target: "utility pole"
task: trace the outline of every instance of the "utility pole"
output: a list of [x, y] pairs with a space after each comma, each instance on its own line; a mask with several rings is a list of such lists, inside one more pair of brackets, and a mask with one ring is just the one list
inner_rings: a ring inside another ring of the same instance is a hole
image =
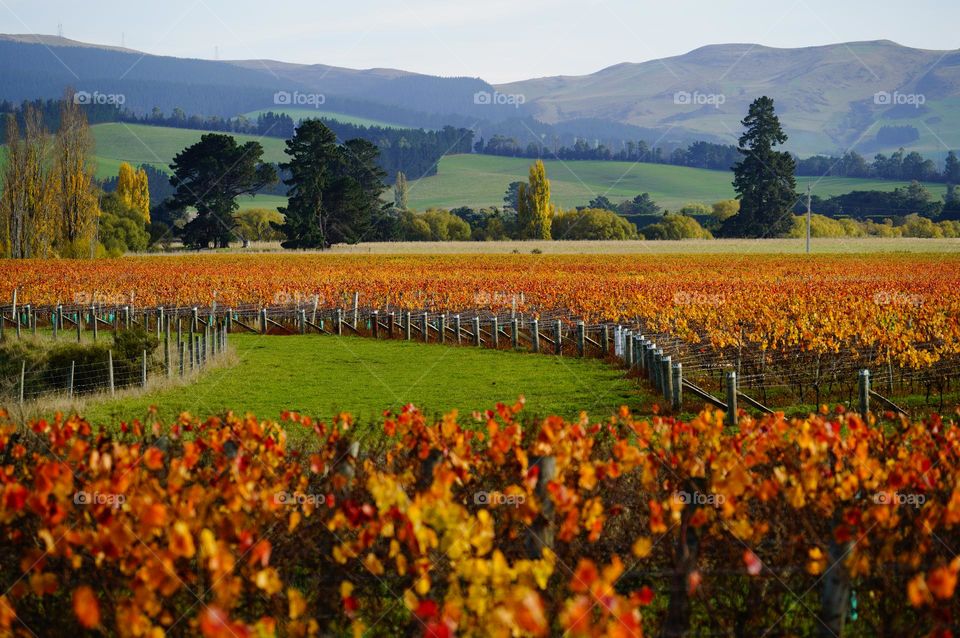
[[806, 247], [806, 253], [810, 255], [811, 249], [811, 233], [812, 213], [811, 202], [812, 194], [811, 196], [812, 185], [808, 182], [807, 189], [807, 202]]

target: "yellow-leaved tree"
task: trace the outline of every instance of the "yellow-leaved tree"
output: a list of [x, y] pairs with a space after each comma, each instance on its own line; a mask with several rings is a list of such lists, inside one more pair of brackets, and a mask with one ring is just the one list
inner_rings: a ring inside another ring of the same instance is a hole
[[550, 201], [550, 184], [547, 178], [544, 163], [538, 159], [530, 168], [528, 184], [521, 183], [518, 190], [518, 200], [517, 219], [520, 238], [525, 239], [551, 239], [551, 230], [552, 220], [555, 213], [555, 208]]
[[46, 159], [49, 139], [40, 110], [32, 105], [26, 105], [22, 115], [24, 125], [22, 135], [15, 114], [8, 115], [6, 124], [7, 158], [2, 174], [3, 188], [0, 197], [0, 242], [3, 256], [16, 259], [51, 256], [56, 235], [57, 227], [53, 206], [54, 202], [54, 190]]
[[93, 141], [86, 115], [74, 99], [72, 91], [68, 91], [61, 105], [61, 124], [55, 139], [52, 166], [55, 209], [58, 224], [57, 247], [60, 256], [73, 257], [94, 256], [96, 248], [95, 242], [99, 213], [99, 190], [94, 181], [94, 171], [89, 159], [92, 153]]
[[116, 192], [121, 201], [127, 206], [140, 213], [143, 217], [145, 222], [150, 223], [150, 201], [148, 181], [146, 172], [142, 169], [135, 170], [130, 164], [125, 162], [120, 164]]

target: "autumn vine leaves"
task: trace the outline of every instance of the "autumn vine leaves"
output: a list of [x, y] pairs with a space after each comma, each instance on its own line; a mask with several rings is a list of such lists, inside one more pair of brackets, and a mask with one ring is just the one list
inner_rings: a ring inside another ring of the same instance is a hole
[[[15, 634], [37, 624], [67, 633], [82, 627], [125, 635], [271, 636], [335, 633], [474, 635], [638, 636], [655, 633], [681, 609], [692, 626], [723, 633], [739, 626], [756, 635], [769, 628], [801, 634], [816, 631], [824, 575], [842, 569], [858, 599], [857, 632], [874, 626], [931, 632], [948, 626], [956, 604], [956, 528], [960, 521], [960, 433], [936, 417], [924, 423], [868, 424], [841, 411], [789, 422], [778, 416], [742, 420], [738, 431], [725, 430], [720, 413], [709, 411], [690, 421], [632, 419], [627, 411], [600, 422], [550, 420], [522, 426], [520, 406], [500, 406], [464, 428], [453, 414], [432, 423], [412, 408], [383, 419], [385, 442], [352, 457], [349, 416], [329, 426], [290, 412], [281, 425], [231, 416], [199, 421], [185, 415], [172, 425], [132, 423], [119, 434], [98, 433], [78, 418], [37, 422], [28, 433], [7, 425], [0, 429], [0, 564], [5, 595], [0, 600], [0, 631]], [[286, 429], [311, 431], [313, 439], [301, 452], [287, 445]], [[537, 490], [541, 461], [548, 456], [556, 466], [545, 493]], [[683, 563], [677, 552], [683, 538], [696, 538], [698, 550]], [[518, 497], [479, 505], [473, 495], [481, 490]], [[527, 541], [534, 529], [554, 540], [533, 554]], [[830, 559], [831, 543], [850, 548], [838, 562]], [[101, 497], [75, 501], [78, 490]]]

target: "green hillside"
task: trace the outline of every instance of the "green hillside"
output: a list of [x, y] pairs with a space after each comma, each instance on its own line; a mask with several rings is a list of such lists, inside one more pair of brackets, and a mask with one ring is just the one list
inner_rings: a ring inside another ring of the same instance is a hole
[[[551, 183], [551, 192], [554, 202], [563, 207], [583, 205], [598, 195], [605, 195], [615, 202], [647, 191], [662, 207], [674, 209], [693, 201], [711, 202], [734, 197], [730, 173], [665, 165], [599, 161], [570, 161], [546, 160], [545, 164]], [[416, 181], [410, 185], [409, 200], [413, 208], [501, 205], [505, 190], [511, 181], [526, 180], [531, 160], [480, 155], [456, 155], [441, 159], [437, 175]], [[823, 198], [856, 190], [890, 190], [906, 184], [897, 182], [846, 178], [798, 178], [798, 189], [804, 190], [808, 181], [815, 183], [814, 192]], [[928, 183], [928, 188], [938, 197], [945, 193], [945, 185]]]
[[261, 114], [270, 112], [289, 115], [296, 122], [306, 119], [324, 118], [338, 121], [347, 124], [370, 127], [405, 128], [401, 125], [380, 120], [345, 114], [337, 112], [303, 108], [281, 108], [262, 109], [246, 113], [243, 116], [253, 121]]
[[[102, 178], [116, 175], [120, 163], [125, 161], [133, 165], [150, 164], [165, 171], [175, 155], [187, 147], [197, 142], [206, 131], [191, 130], [120, 123], [111, 123], [92, 126], [95, 142], [95, 157], [97, 164], [97, 177]], [[259, 141], [264, 147], [264, 160], [272, 162], [280, 162], [287, 159], [283, 152], [285, 146], [284, 141], [277, 138], [260, 137], [245, 135], [234, 135], [238, 142]]]
[[[598, 195], [604, 195], [616, 202], [647, 191], [663, 207], [674, 210], [689, 202], [711, 202], [733, 197], [730, 173], [665, 165], [622, 162], [545, 160], [551, 184], [553, 201], [561, 207], [583, 205]], [[418, 211], [430, 207], [484, 206], [502, 205], [502, 199], [509, 182], [526, 180], [531, 160], [483, 155], [454, 155], [441, 159], [437, 175], [410, 182], [409, 204]], [[174, 155], [200, 138], [202, 131], [114, 123], [93, 126], [98, 178], [116, 176], [120, 162], [126, 161], [134, 165], [146, 163], [166, 171]], [[828, 178], [798, 178], [798, 190], [804, 191], [808, 181], [814, 183], [814, 194], [825, 197], [857, 190], [890, 190], [906, 184], [901, 182], [832, 177]], [[285, 160], [283, 139], [236, 135], [239, 142], [258, 140], [264, 147], [266, 160], [276, 162]], [[282, 206], [283, 197], [262, 195], [255, 198], [241, 198], [241, 208]], [[943, 184], [926, 184], [936, 198], [946, 193]], [[0, 146], [0, 166], [3, 161], [3, 150]]]

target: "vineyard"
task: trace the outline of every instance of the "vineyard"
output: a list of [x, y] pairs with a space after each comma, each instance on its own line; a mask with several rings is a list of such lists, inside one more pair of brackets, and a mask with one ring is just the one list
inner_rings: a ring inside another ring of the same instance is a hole
[[[367, 450], [351, 443], [352, 422], [348, 414], [327, 425], [290, 413], [282, 424], [233, 417], [129, 424], [122, 432], [103, 432], [76, 418], [36, 422], [30, 430], [0, 427], [0, 454], [6, 471], [0, 476], [0, 575], [6, 591], [0, 598], [0, 633], [29, 636], [36, 625], [60, 635], [92, 630], [118, 636], [201, 635], [208, 637], [340, 635], [510, 636], [777, 635], [948, 636], [956, 624], [957, 532], [960, 516], [958, 429], [935, 418], [922, 423], [872, 423], [839, 411], [788, 422], [779, 416], [742, 420], [736, 432], [725, 429], [721, 413], [706, 411], [688, 422], [659, 418], [638, 421], [625, 411], [602, 422], [547, 420], [532, 430], [519, 425], [520, 404], [490, 410], [465, 429], [453, 415], [432, 423], [412, 408], [384, 417], [382, 443]], [[286, 433], [301, 429], [314, 439], [307, 454], [288, 447]]]
[[[71, 262], [0, 263], [0, 332], [4, 343], [94, 343], [149, 338], [157, 354], [129, 357], [130, 384], [148, 386], [148, 377], [202, 376], [205, 358], [228, 350], [233, 334], [248, 333], [261, 349], [295, 334], [303, 342], [359, 337], [570, 358], [595, 357], [655, 393], [657, 403], [572, 419], [526, 417], [524, 402], [430, 419], [412, 405], [384, 412], [371, 431], [345, 412], [328, 421], [289, 411], [279, 423], [231, 413], [127, 420], [115, 428], [60, 414], [18, 425], [4, 412], [0, 432], [0, 635], [30, 636], [41, 625], [51, 634], [230, 637], [339, 635], [508, 636], [952, 636], [958, 631], [956, 585], [960, 564], [960, 432], [946, 415], [956, 411], [960, 364], [960, 257], [919, 255], [793, 256], [194, 256]], [[113, 390], [113, 354], [107, 376]]]
[[544, 327], [558, 320], [569, 344], [574, 341], [577, 323], [583, 322], [597, 344], [605, 327], [623, 326], [651, 340], [684, 369], [685, 378], [722, 392], [724, 371], [736, 370], [741, 386], [763, 404], [783, 408], [795, 405], [819, 406], [822, 402], [851, 402], [860, 369], [871, 370], [875, 386], [890, 396], [918, 396], [942, 411], [957, 390], [960, 354], [960, 258], [946, 255], [785, 257], [781, 256], [403, 256], [271, 256], [265, 255], [122, 259], [81, 266], [51, 261], [0, 265], [0, 295], [10, 299], [17, 289], [22, 309], [112, 312], [161, 309], [187, 317], [195, 306], [202, 317], [217, 309], [255, 320], [267, 308], [272, 319], [286, 318], [293, 324], [302, 310], [332, 318], [337, 310], [347, 318], [363, 309], [365, 335], [374, 332], [370, 314], [428, 316], [429, 330], [436, 331], [440, 322], [481, 320], [485, 332], [495, 318], [504, 329], [516, 318], [527, 332], [534, 318]]

